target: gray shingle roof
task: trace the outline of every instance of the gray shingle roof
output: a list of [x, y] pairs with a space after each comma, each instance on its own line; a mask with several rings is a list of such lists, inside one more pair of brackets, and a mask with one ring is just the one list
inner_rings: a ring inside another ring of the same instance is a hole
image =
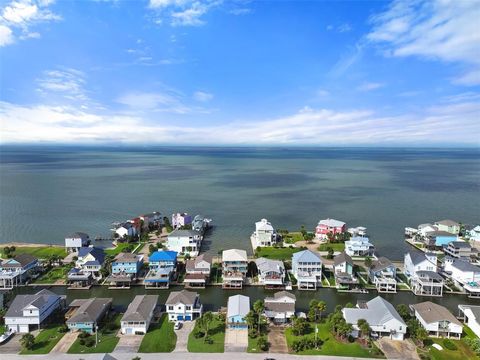
[[[21, 254], [14, 256], [12, 259], [19, 263], [21, 267], [23, 267], [33, 262], [38, 260], [37, 258], [29, 254]], [[9, 260], [5, 260], [2, 264], [3, 267], [18, 267], [15, 265], [5, 263]]]
[[170, 236], [174, 237], [178, 236], [179, 237], [189, 237], [200, 236], [201, 234], [199, 231], [186, 229], [176, 229], [167, 236], [171, 237]]
[[387, 268], [391, 266], [393, 266], [393, 264], [388, 258], [384, 257], [379, 257], [378, 259], [373, 261], [372, 263], [371, 270], [374, 271], [380, 271]]
[[459, 223], [458, 223], [454, 221], [449, 219], [444, 219], [446, 220], [437, 221], [436, 224], [439, 224], [447, 226], [459, 226]]
[[448, 244], [451, 245], [455, 248], [464, 249], [471, 248], [471, 246], [468, 242], [464, 241], [453, 241]]
[[66, 321], [67, 323], [86, 322], [97, 322], [105, 313], [111, 305], [113, 298], [92, 298], [90, 299], [86, 299], [82, 302], [79, 301], [75, 303], [76, 305], [80, 304], [80, 305], [71, 318]]
[[337, 266], [345, 262], [353, 266], [354, 265], [353, 262], [352, 258], [344, 251], [334, 257], [334, 266]]
[[357, 324], [359, 319], [365, 319], [371, 326], [376, 325], [382, 325], [391, 320], [391, 319], [395, 319], [406, 326], [404, 321], [395, 309], [392, 304], [378, 295], [377, 297], [365, 303], [363, 308], [345, 308], [342, 310], [347, 323], [353, 324]]
[[420, 303], [411, 305], [411, 306], [426, 323], [433, 323], [439, 321], [447, 320], [455, 324], [462, 326], [461, 322], [454, 317], [446, 308], [440, 305], [428, 301]]
[[305, 250], [294, 253], [292, 257], [292, 262], [305, 262], [322, 263], [322, 261], [320, 255], [310, 250]]
[[424, 253], [419, 251], [409, 251], [408, 253], [410, 256], [411, 260], [414, 265], [417, 265], [422, 262], [426, 260], [426, 257]]
[[278, 260], [273, 260], [261, 257], [261, 258], [256, 259], [255, 262], [260, 273], [272, 272], [283, 273], [285, 269], [284, 266], [283, 262]]
[[185, 290], [181, 290], [183, 291], [172, 291], [169, 295], [166, 302], [166, 305], [174, 305], [180, 303], [192, 305], [195, 303], [195, 300], [198, 295], [198, 293]]
[[134, 299], [129, 305], [126, 311], [121, 320], [122, 321], [148, 321], [148, 318], [157, 304], [158, 299], [158, 295], [137, 295]]
[[[474, 265], [467, 261], [459, 259], [453, 259], [453, 261], [452, 266], [462, 271], [480, 272], [480, 267]], [[450, 256], [449, 259], [451, 259]]]
[[50, 297], [54, 297], [58, 298], [60, 296], [46, 289], [43, 289], [35, 294], [21, 295], [17, 295], [9, 307], [5, 317], [23, 317], [23, 309], [28, 306], [32, 304], [36, 306], [40, 306], [45, 303], [49, 301]]

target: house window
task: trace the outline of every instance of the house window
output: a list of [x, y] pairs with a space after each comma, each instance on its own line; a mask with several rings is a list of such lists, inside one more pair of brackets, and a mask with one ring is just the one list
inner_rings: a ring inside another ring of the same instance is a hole
[[168, 306], [169, 311], [170, 310], [174, 310], [174, 306]]

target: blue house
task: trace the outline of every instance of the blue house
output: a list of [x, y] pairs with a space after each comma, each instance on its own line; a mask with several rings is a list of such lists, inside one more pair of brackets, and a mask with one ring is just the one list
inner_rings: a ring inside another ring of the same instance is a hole
[[237, 295], [228, 297], [227, 314], [227, 326], [232, 329], [247, 329], [248, 325], [245, 319], [246, 316], [250, 310], [250, 301], [249, 297], [242, 295]]
[[177, 263], [177, 252], [173, 251], [155, 251], [149, 258], [149, 271], [144, 280], [145, 288], [168, 288], [172, 277], [175, 272]]
[[143, 264], [143, 257], [144, 256], [130, 253], [119, 253], [116, 257], [112, 264], [112, 269], [111, 273], [114, 275], [118, 275], [125, 274], [130, 275], [135, 278], [139, 275], [141, 268]]
[[5, 289], [11, 289], [16, 286], [20, 285], [24, 283], [35, 273], [36, 273], [39, 267], [39, 263], [38, 259], [33, 256], [29, 254], [19, 254], [13, 258], [7, 259], [0, 263], [0, 288]]

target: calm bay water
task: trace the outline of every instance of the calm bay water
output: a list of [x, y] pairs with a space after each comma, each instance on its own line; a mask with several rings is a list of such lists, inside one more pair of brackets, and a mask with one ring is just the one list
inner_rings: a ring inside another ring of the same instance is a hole
[[158, 210], [167, 215], [180, 210], [213, 218], [215, 227], [209, 239], [208, 252], [233, 247], [250, 250], [249, 237], [254, 228], [254, 222], [265, 216], [278, 228], [297, 229], [302, 225], [312, 230], [319, 219], [330, 217], [346, 221], [349, 226], [366, 226], [379, 252], [393, 259], [401, 259], [408, 248], [403, 239], [403, 227], [448, 218], [468, 223], [480, 223], [480, 149], [470, 149], [314, 149], [188, 148], [83, 148], [61, 147], [12, 147], [0, 147], [0, 243], [15, 241], [62, 244], [64, 236], [74, 231], [84, 231], [93, 236], [108, 235], [111, 222], [126, 219], [142, 213]]

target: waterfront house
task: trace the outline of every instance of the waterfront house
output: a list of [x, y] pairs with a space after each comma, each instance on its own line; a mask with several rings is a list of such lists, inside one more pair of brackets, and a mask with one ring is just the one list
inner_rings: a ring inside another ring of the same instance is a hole
[[184, 281], [186, 287], [195, 288], [204, 288], [208, 280], [211, 270], [212, 259], [211, 255], [205, 254], [201, 254], [194, 259], [190, 259], [186, 261], [186, 275]]
[[33, 330], [39, 329], [46, 319], [50, 317], [55, 311], [64, 308], [65, 297], [56, 294], [44, 288], [35, 294], [21, 295], [16, 296], [8, 309], [4, 317], [5, 325], [14, 332], [19, 333], [27, 333]]
[[20, 254], [9, 259], [3, 260], [0, 265], [0, 289], [12, 289], [16, 286], [22, 285], [38, 272], [40, 266], [37, 258], [29, 254]]
[[365, 227], [360, 226], [358, 227], [348, 228], [347, 232], [353, 237], [362, 237], [367, 236], [367, 228]]
[[342, 290], [348, 290], [358, 286], [359, 282], [357, 278], [354, 275], [354, 264], [352, 258], [344, 251], [334, 257], [334, 272], [336, 287]]
[[469, 242], [463, 241], [451, 241], [445, 246], [444, 246], [443, 250], [446, 256], [448, 256], [468, 261], [470, 261], [471, 257], [477, 255], [477, 251], [471, 246]]
[[273, 297], [266, 297], [264, 301], [265, 310], [264, 311], [265, 316], [276, 324], [282, 324], [288, 322], [295, 314], [295, 309], [296, 297], [294, 294], [284, 291], [274, 293]]
[[112, 286], [125, 288], [130, 286], [131, 282], [137, 279], [140, 275], [141, 270], [143, 265], [143, 255], [141, 255], [130, 253], [119, 253], [115, 258], [111, 266], [111, 274], [108, 278], [107, 281], [111, 283]]
[[132, 222], [128, 221], [118, 225], [115, 230], [114, 229], [116, 235], [120, 238], [132, 237], [137, 235], [138, 231], [137, 229]]
[[315, 230], [316, 238], [323, 240], [327, 239], [328, 234], [334, 235], [338, 233], [344, 233], [346, 230], [346, 223], [338, 220], [332, 219], [323, 219], [325, 220], [320, 220]]
[[459, 320], [454, 316], [443, 306], [428, 301], [411, 305], [410, 308], [414, 314], [415, 317], [427, 331], [430, 337], [443, 337], [460, 339], [463, 330], [463, 326]]
[[192, 223], [192, 229], [199, 232], [203, 235], [204, 235], [205, 231], [209, 228], [211, 220], [206, 218], [202, 215], [196, 215], [193, 220]]
[[370, 242], [368, 237], [362, 237], [356, 236], [345, 242], [345, 251], [349, 256], [356, 257], [364, 257], [373, 256], [375, 248]]
[[480, 297], [480, 267], [474, 265], [469, 262], [464, 260], [447, 257], [444, 260], [444, 266], [443, 270], [456, 285], [462, 287], [467, 293], [471, 297]]
[[104, 262], [105, 258], [105, 254], [103, 249], [95, 247], [90, 246], [88, 247], [81, 247], [78, 252], [77, 259], [74, 266], [78, 269], [81, 269], [85, 272], [90, 272], [95, 279], [101, 278], [100, 270]]
[[139, 218], [144, 222], [144, 226], [149, 229], [160, 228], [163, 224], [163, 218], [161, 213], [156, 211], [153, 211], [155, 212], [140, 215]]
[[370, 281], [375, 285], [378, 292], [381, 293], [395, 293], [397, 284], [396, 277], [396, 267], [390, 260], [385, 257], [380, 257], [373, 261], [368, 273]]
[[83, 232], [76, 232], [72, 234], [65, 237], [65, 247], [68, 253], [73, 252], [78, 252], [81, 247], [85, 247], [89, 246], [90, 242], [90, 238], [89, 235]]
[[255, 260], [256, 265], [258, 270], [258, 283], [265, 285], [266, 288], [281, 288], [284, 286], [285, 276], [285, 268], [283, 262], [279, 260], [273, 260], [262, 257]]
[[424, 241], [426, 246], [429, 247], [434, 247], [436, 248], [445, 246], [450, 242], [458, 240], [458, 235], [453, 234], [449, 232], [438, 230], [437, 231], [427, 232]]
[[113, 299], [111, 298], [91, 298], [87, 299], [75, 299], [69, 304], [69, 308], [66, 314], [66, 324], [71, 331], [82, 331], [91, 334], [95, 333], [98, 329], [98, 325], [108, 313], [111, 307]]
[[177, 253], [174, 251], [156, 251], [150, 255], [149, 260], [149, 271], [144, 279], [144, 283], [146, 288], [168, 288], [171, 280], [175, 273], [176, 268], [177, 264]]
[[70, 289], [88, 289], [93, 284], [94, 280], [92, 272], [81, 269], [76, 267], [69, 270], [67, 277], [67, 283]]
[[463, 305], [459, 304], [458, 307], [461, 317], [463, 317], [463, 320], [467, 325], [476, 335], [476, 336], [480, 338], [480, 306], [468, 305]]
[[407, 326], [392, 304], [387, 301], [380, 296], [378, 296], [371, 300], [366, 302], [358, 302], [356, 308], [343, 308], [342, 311], [343, 316], [346, 322], [352, 325], [354, 330], [351, 336], [358, 337], [359, 333], [358, 321], [362, 319], [366, 320], [370, 326], [371, 336], [375, 338], [383, 337], [387, 337], [393, 340], [403, 340], [407, 330]]
[[175, 251], [180, 254], [194, 256], [198, 256], [201, 246], [203, 235], [199, 231], [193, 230], [184, 230], [176, 229], [168, 235], [166, 245], [167, 248], [172, 251]]
[[322, 261], [320, 256], [316, 253], [310, 250], [304, 250], [299, 252], [294, 253], [292, 257], [292, 272], [297, 281], [298, 289], [301, 290], [316, 290], [317, 286], [321, 285], [322, 273]]
[[237, 295], [228, 297], [227, 312], [227, 327], [230, 329], [247, 329], [248, 325], [245, 319], [246, 316], [250, 310], [250, 298], [246, 296], [242, 295]]
[[175, 229], [183, 227], [192, 224], [192, 216], [187, 213], [175, 213], [177, 214], [172, 214], [171, 221], [171, 226]]
[[246, 275], [248, 266], [248, 261], [247, 254], [245, 250], [235, 249], [231, 249], [222, 251], [222, 262], [223, 288], [228, 289], [232, 289], [234, 288], [241, 289], [245, 280]]
[[180, 291], [172, 291], [169, 295], [166, 302], [166, 311], [168, 315], [168, 319], [171, 321], [190, 321], [194, 320], [198, 318], [202, 315], [203, 310], [203, 306], [200, 301], [200, 298], [198, 293], [186, 290]]
[[280, 238], [271, 224], [267, 219], [261, 219], [260, 221], [255, 223], [255, 232], [251, 235], [251, 239], [252, 247], [254, 251], [259, 247], [267, 247], [272, 246], [276, 244]]
[[415, 295], [424, 296], [442, 296], [444, 283], [443, 279], [437, 272], [437, 256], [433, 253], [425, 253], [417, 251], [410, 251], [405, 255], [404, 262], [404, 273], [410, 285], [412, 291]]
[[426, 237], [428, 233], [431, 233], [439, 230], [437, 226], [430, 223], [426, 223], [418, 225], [418, 234], [424, 237]]
[[451, 234], [458, 235], [460, 231], [460, 225], [459, 223], [452, 220], [447, 219], [435, 222], [435, 226], [437, 226], [438, 230], [441, 231], [447, 232]]
[[480, 242], [480, 225], [477, 225], [472, 229], [467, 232], [467, 236], [470, 240]]
[[146, 334], [151, 323], [158, 300], [158, 295], [137, 295], [129, 305], [121, 320], [121, 334], [128, 335]]

